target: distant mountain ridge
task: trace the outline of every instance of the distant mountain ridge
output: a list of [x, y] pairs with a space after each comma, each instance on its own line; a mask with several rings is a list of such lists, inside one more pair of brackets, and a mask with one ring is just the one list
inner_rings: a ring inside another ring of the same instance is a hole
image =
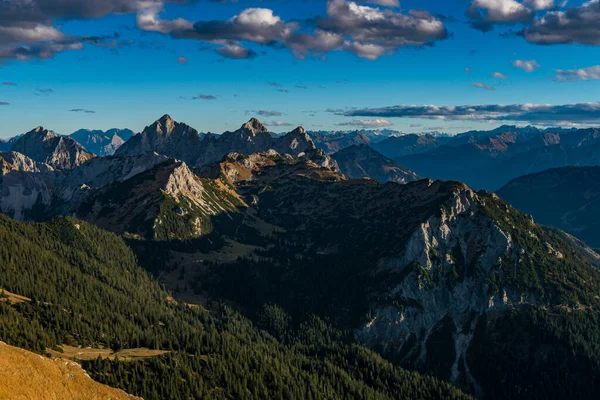
[[134, 132], [128, 129], [111, 129], [105, 132], [98, 130], [92, 130], [82, 129], [68, 135], [73, 139], [82, 145], [88, 151], [99, 156], [106, 156], [113, 155], [120, 146], [121, 146], [133, 136]]
[[522, 211], [532, 215], [537, 222], [556, 227], [584, 241], [589, 245], [595, 248], [600, 248], [600, 232], [598, 228], [600, 221], [600, 166], [595, 167], [568, 167], [553, 169], [516, 178], [498, 190], [498, 195]]
[[419, 179], [418, 175], [411, 171], [405, 168], [366, 145], [353, 145], [342, 150], [332, 155], [333, 159], [336, 161], [342, 173], [351, 178], [369, 178], [374, 179], [382, 183], [393, 182], [405, 184]]
[[[436, 139], [430, 143], [430, 149], [417, 153], [411, 152], [411, 144], [395, 150], [399, 155], [394, 160], [421, 175], [435, 179], [446, 179], [462, 181], [478, 189], [496, 190], [518, 176], [553, 168], [562, 167], [571, 165], [586, 166], [600, 165], [600, 130], [595, 128], [583, 129], [555, 129], [551, 128], [542, 130], [534, 127], [524, 127], [504, 126], [491, 131], [481, 132], [469, 132], [449, 138]], [[385, 149], [376, 148], [385, 154]]]

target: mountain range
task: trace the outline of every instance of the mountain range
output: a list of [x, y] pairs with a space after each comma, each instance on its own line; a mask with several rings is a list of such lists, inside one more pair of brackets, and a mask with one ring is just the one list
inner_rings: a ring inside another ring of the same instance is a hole
[[[404, 144], [405, 137], [393, 138], [381, 143], [376, 149], [401, 164], [421, 175], [436, 179], [452, 179], [461, 181], [479, 189], [496, 190], [513, 179], [523, 175], [548, 169], [573, 165], [580, 166], [588, 166], [599, 165], [600, 133], [599, 129], [568, 129], [552, 128], [543, 130], [533, 127], [503, 126], [491, 131], [479, 132], [469, 132], [452, 137], [435, 138], [427, 136], [425, 144]], [[424, 142], [426, 137], [418, 137], [417, 142]]]
[[[201, 137], [196, 130], [165, 115], [120, 146], [113, 156], [94, 156], [72, 139], [38, 128], [17, 139], [10, 152], [0, 153], [0, 211], [9, 217], [0, 216], [0, 288], [29, 301], [0, 301], [0, 338], [9, 344], [44, 354], [77, 346], [115, 351], [145, 348], [166, 352], [134, 362], [98, 358], [82, 364], [92, 378], [143, 398], [315, 398], [323, 396], [333, 398], [514, 398], [592, 398], [600, 389], [599, 272], [595, 264], [600, 257], [586, 245], [557, 230], [546, 228], [496, 195], [460, 182], [422, 179], [398, 161], [425, 159], [436, 165], [435, 154], [471, 154], [475, 169], [502, 161], [557, 145], [572, 149], [593, 149], [597, 130], [571, 130], [552, 133], [530, 128], [501, 127], [494, 132], [474, 132], [457, 137], [411, 136], [391, 137], [371, 146], [395, 142], [394, 160], [369, 147], [357, 133], [346, 141], [315, 139], [301, 127], [277, 137], [254, 118], [235, 131]], [[513, 193], [540, 198], [576, 178], [525, 178], [525, 183], [513, 182], [499, 193], [506, 200]], [[588, 190], [568, 204], [560, 200], [560, 208], [587, 209], [580, 199], [594, 197]], [[594, 172], [573, 171], [586, 182], [595, 178]], [[490, 182], [500, 181], [499, 176], [488, 175]], [[526, 212], [527, 203], [514, 205]], [[450, 165], [448, 173], [462, 169]]]

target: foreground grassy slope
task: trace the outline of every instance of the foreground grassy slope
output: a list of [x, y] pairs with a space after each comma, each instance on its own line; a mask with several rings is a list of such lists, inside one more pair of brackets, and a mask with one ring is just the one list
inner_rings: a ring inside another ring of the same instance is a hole
[[464, 398], [464, 394], [449, 384], [395, 367], [368, 350], [337, 339], [339, 332], [317, 319], [299, 329], [298, 336], [311, 339], [283, 343], [265, 331], [255, 328], [248, 320], [226, 307], [216, 306], [211, 313], [170, 300], [169, 295], [139, 267], [133, 253], [117, 236], [82, 222], [64, 219], [42, 224], [20, 223], [0, 215], [0, 287], [12, 293], [17, 293], [33, 300], [16, 304], [0, 301], [0, 340], [41, 353], [48, 347], [56, 349], [62, 344], [104, 347], [113, 349], [146, 347], [151, 349], [172, 350], [168, 354], [141, 361], [98, 360], [86, 362], [84, 366], [96, 380], [148, 399], [179, 398], [303, 398]]
[[61, 359], [54, 360], [40, 356], [34, 353], [0, 342], [0, 399], [41, 399], [50, 397], [60, 399], [95, 399], [132, 400], [135, 398], [124, 392], [93, 381], [78, 364]]

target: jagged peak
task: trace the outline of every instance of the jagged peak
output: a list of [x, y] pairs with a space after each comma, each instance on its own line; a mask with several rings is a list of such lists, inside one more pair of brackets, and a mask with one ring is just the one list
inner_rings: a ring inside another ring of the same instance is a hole
[[307, 132], [304, 127], [300, 126], [290, 132], [290, 134], [295, 135], [306, 135], [307, 133]]
[[56, 136], [53, 132], [47, 129], [42, 126], [37, 126], [36, 128], [27, 133], [26, 134], [26, 135], [31, 134], [38, 134], [43, 133], [41, 134], [47, 135]]
[[250, 120], [241, 127], [241, 129], [246, 129], [251, 131], [254, 133], [264, 132], [268, 132], [267, 128], [257, 119], [255, 118], [251, 118]]
[[174, 122], [173, 118], [168, 114], [164, 114], [158, 121], [157, 119], [157, 122], [161, 122], [163, 123], [167, 122], [172, 121]]

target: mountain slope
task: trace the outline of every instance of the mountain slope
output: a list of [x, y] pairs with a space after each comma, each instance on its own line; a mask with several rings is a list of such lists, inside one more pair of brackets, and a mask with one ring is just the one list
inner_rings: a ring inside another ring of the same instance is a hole
[[598, 216], [600, 212], [600, 167], [565, 167], [523, 176], [513, 180], [497, 191], [498, 195], [522, 211], [532, 215], [536, 221], [561, 229], [583, 240], [592, 247], [600, 247], [600, 233], [597, 229]]
[[176, 122], [169, 115], [165, 115], [151, 125], [145, 128], [141, 133], [132, 137], [114, 152], [116, 156], [135, 156], [155, 152], [161, 155], [178, 159], [193, 165], [200, 154], [198, 153], [201, 140], [196, 130], [185, 124]]
[[98, 130], [93, 130], [81, 129], [71, 134], [70, 137], [82, 145], [88, 151], [99, 156], [104, 156], [113, 155], [118, 148], [131, 138], [134, 134], [130, 129], [112, 129], [105, 132]]
[[71, 138], [59, 136], [41, 127], [39, 127], [22, 136], [15, 141], [12, 147], [12, 151], [23, 154], [37, 162], [44, 163], [58, 169], [69, 169], [77, 166], [94, 157], [94, 155], [85, 151], [81, 145]]
[[[200, 307], [178, 303], [140, 268], [131, 250], [116, 236], [81, 221], [66, 219], [40, 224], [16, 222], [0, 215], [0, 287], [30, 298], [31, 302], [9, 304], [0, 301], [0, 337], [8, 343], [42, 353], [61, 344], [101, 347], [116, 349], [138, 347], [172, 350], [167, 355], [139, 361], [97, 360], [84, 362], [83, 366], [96, 380], [150, 400], [170, 398], [272, 398], [278, 396], [293, 399], [318, 398], [325, 392], [333, 398], [363, 398], [390, 399], [398, 396], [414, 398], [469, 398], [450, 385], [394, 367], [366, 349], [346, 344], [341, 335], [317, 319], [304, 325], [300, 338], [296, 343], [283, 344], [266, 332], [259, 330], [229, 307], [214, 306], [210, 313]], [[363, 372], [372, 371], [373, 378]]]
[[52, 360], [24, 350], [0, 342], [0, 398], [26, 398], [95, 399], [109, 399], [122, 400], [139, 398], [131, 396], [122, 391], [94, 382], [81, 367], [79, 364], [62, 359]]
[[[315, 314], [342, 328], [353, 329], [356, 340], [399, 364], [452, 381], [475, 394], [492, 398], [564, 397], [571, 392], [586, 398], [600, 387], [600, 350], [599, 307], [600, 275], [589, 259], [560, 235], [548, 232], [494, 195], [473, 190], [460, 183], [423, 180], [402, 185], [383, 185], [368, 181], [348, 181], [335, 175], [320, 175], [315, 167], [273, 159], [250, 174], [237, 174], [233, 185], [249, 206], [236, 230], [216, 230], [246, 251], [238, 258], [227, 257], [228, 246], [208, 254], [196, 252], [189, 259], [209, 259], [202, 268], [183, 262], [187, 274], [193, 274], [192, 285], [204, 289], [213, 297], [224, 297], [235, 302], [250, 315], [259, 315], [262, 303], [279, 304], [296, 321]], [[522, 335], [523, 359], [518, 359], [519, 346], [506, 357], [501, 356], [504, 336], [521, 341], [512, 335]], [[245, 160], [228, 160], [230, 171]], [[520, 320], [517, 333], [507, 327]]]
[[371, 178], [383, 183], [388, 182], [394, 182], [403, 184], [420, 179], [415, 173], [404, 168], [366, 145], [355, 146], [348, 147], [336, 153], [332, 156], [339, 166], [342, 173], [352, 178]]

